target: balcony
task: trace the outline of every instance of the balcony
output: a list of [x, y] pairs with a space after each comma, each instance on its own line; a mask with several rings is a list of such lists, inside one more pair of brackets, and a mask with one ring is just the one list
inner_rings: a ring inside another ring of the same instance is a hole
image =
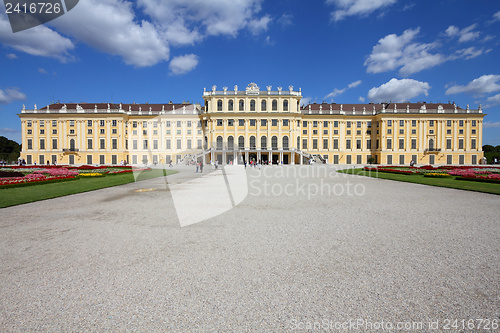
[[436, 154], [442, 151], [441, 150], [440, 148], [427, 148], [429, 149], [425, 149], [424, 152], [429, 154], [433, 154], [434, 153]]
[[65, 153], [75, 153], [79, 152], [79, 149], [75, 148], [65, 148], [67, 149], [63, 149], [61, 150]]

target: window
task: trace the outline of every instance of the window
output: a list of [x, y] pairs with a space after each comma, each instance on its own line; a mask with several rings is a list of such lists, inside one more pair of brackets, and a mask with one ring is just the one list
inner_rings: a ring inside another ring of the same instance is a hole
[[52, 122], [52, 127], [57, 127], [57, 122], [58, 121], [54, 120]]
[[411, 132], [412, 135], [415, 135], [416, 133], [416, 129], [412, 129]]
[[412, 127], [416, 127], [417, 123], [417, 121], [416, 120], [412, 120]]
[[316, 128], [318, 127], [318, 122], [317, 121], [313, 121], [313, 127]]
[[58, 149], [57, 146], [57, 139], [52, 139], [52, 149]]
[[339, 149], [339, 141], [338, 139], [334, 139], [333, 142], [333, 148], [335, 149]]
[[251, 127], [255, 127], [256, 125], [256, 120], [254, 119], [250, 119], [250, 125]]
[[177, 121], [176, 123], [176, 127], [181, 127], [182, 125], [181, 121]]
[[297, 136], [297, 149], [300, 149], [300, 136]]
[[370, 128], [372, 127], [372, 122], [370, 121], [367, 122], [367, 127]]
[[429, 122], [429, 126], [432, 127], [434, 127], [434, 120], [430, 120]]
[[70, 134], [74, 134], [75, 132], [75, 130], [74, 129], [70, 129]]
[[171, 127], [171, 121], [166, 121], [165, 125], [167, 126], [165, 127]]
[[133, 121], [132, 123], [132, 127], [135, 128], [137, 128], [137, 121]]
[[387, 120], [387, 126], [392, 126], [392, 120]]
[[307, 149], [307, 139], [303, 139], [302, 142], [302, 149], [305, 149], [303, 150]]
[[387, 155], [387, 164], [392, 164], [392, 155]]
[[45, 130], [44, 129], [40, 129], [40, 134], [45, 134]]
[[367, 149], [371, 149], [371, 140], [369, 139], [367, 139], [366, 143], [366, 147]]
[[351, 128], [351, 121], [347, 121], [346, 123], [346, 127], [349, 128]]
[[105, 139], [100, 139], [100, 149], [105, 149]]
[[244, 141], [245, 141], [243, 136], [239, 136], [238, 141], [238, 148], [240, 149], [244, 149]]
[[392, 129], [387, 129], [387, 134], [392, 134]]
[[243, 119], [239, 119], [239, 126], [245, 126], [245, 120]]
[[452, 141], [451, 139], [447, 139], [446, 142], [446, 149], [450, 150], [451, 148], [452, 150]]
[[[112, 129], [112, 134], [117, 134], [117, 129]], [[156, 133], [154, 134], [157, 134], [157, 131], [155, 131]]]
[[266, 136], [262, 136], [261, 139], [261, 149], [267, 149], [267, 138]]
[[323, 123], [323, 127], [328, 127], [328, 121], [324, 121]]
[[307, 127], [308, 126], [308, 122], [307, 121], [303, 121], [302, 123], [302, 127]]
[[32, 139], [27, 139], [27, 149], [29, 149], [29, 150], [33, 149]]
[[234, 138], [233, 136], [229, 136], [228, 139], [228, 149], [230, 150], [234, 150]]
[[[57, 133], [57, 129], [53, 129], [52, 132], [53, 135], [56, 135]], [[474, 132], [473, 134], [475, 134]]]
[[192, 121], [187, 121], [187, 127], [192, 127]]
[[305, 128], [303, 131], [304, 136], [305, 135], [307, 134], [307, 130]]
[[416, 149], [417, 144], [417, 140], [415, 139], [411, 139], [411, 149]]
[[176, 142], [176, 146], [177, 150], [183, 149], [182, 148], [182, 141], [181, 139], [177, 139]]
[[261, 103], [261, 111], [266, 111], [267, 105], [266, 100], [262, 100]]
[[93, 141], [92, 139], [88, 139], [87, 142], [87, 148], [88, 150], [92, 150], [93, 148]]
[[337, 127], [335, 128], [339, 127], [339, 122], [338, 121], [334, 121], [334, 127]]
[[32, 130], [30, 129], [28, 129], [27, 132], [27, 134], [32, 134]]
[[276, 119], [272, 119], [272, 126], [278, 126], [278, 120]]
[[429, 150], [432, 150], [430, 151], [434, 150], [434, 141], [433, 139], [429, 139]]
[[402, 150], [404, 149], [404, 139], [399, 139], [399, 149]]
[[222, 111], [222, 102], [223, 104], [222, 100], [218, 100], [217, 103], [217, 111]]
[[104, 120], [100, 120], [99, 124], [101, 125], [99, 126], [105, 126], [105, 121]]
[[463, 129], [459, 129], [459, 134], [462, 135], [464, 134], [464, 130]]
[[451, 120], [447, 120], [447, 126], [450, 127], [452, 126], [452, 121]]
[[202, 139], [198, 139], [197, 142], [197, 149], [202, 149]]
[[284, 136], [282, 139], [282, 146], [284, 150], [288, 150], [289, 148], [289, 140], [288, 136]]
[[472, 120], [472, 122], [471, 126], [476, 126], [476, 120]]
[[347, 130], [346, 133], [346, 135], [351, 135], [351, 130]]
[[471, 139], [471, 149], [476, 149], [476, 139]]
[[179, 135], [181, 135], [181, 130], [179, 129], [180, 130], [176, 130], [176, 134]]
[[317, 139], [313, 139], [313, 149], [318, 149], [318, 140]]
[[459, 126], [462, 127], [464, 126], [464, 121], [463, 120], [459, 120]]
[[359, 140], [356, 140], [356, 149], [362, 149], [361, 140], [357, 139]]
[[392, 149], [392, 139], [387, 139], [387, 149]]
[[[171, 130], [166, 130], [166, 134], [169, 135], [171, 134]], [[135, 132], [134, 135], [136, 134]]]
[[166, 149], [169, 150], [171, 149], [171, 139], [166, 139]]
[[346, 149], [351, 149], [351, 141], [352, 140], [348, 139], [346, 141]]
[[197, 127], [200, 128], [202, 127], [202, 122], [200, 121], [197, 122]]
[[75, 125], [75, 121], [74, 120], [70, 120], [70, 127], [74, 127]]
[[44, 127], [45, 123], [45, 121], [44, 120], [40, 120], [39, 123], [40, 127]]
[[250, 103], [250, 111], [255, 111], [255, 100], [251, 100]]
[[234, 126], [234, 119], [228, 119], [228, 126]]
[[284, 100], [283, 103], [283, 111], [288, 111], [288, 100]]
[[267, 126], [267, 120], [265, 119], [261, 119], [261, 126], [263, 127]]
[[405, 123], [404, 125], [404, 120], [400, 120], [399, 122], [399, 126], [402, 127], [404, 127]]
[[256, 147], [256, 140], [255, 136], [250, 136], [250, 149], [255, 149]]
[[361, 130], [357, 130], [356, 133], [356, 135], [361, 135]]
[[350, 155], [346, 155], [346, 164], [351, 164], [352, 162], [352, 156]]
[[133, 149], [137, 150], [138, 148], [138, 141], [137, 140], [133, 140]]
[[430, 135], [434, 134], [434, 130], [429, 130], [429, 134], [432, 134]]
[[334, 135], [338, 135], [338, 130], [334, 130]]
[[100, 129], [100, 134], [105, 134], [105, 129]]
[[234, 109], [234, 102], [233, 100], [229, 100], [228, 103], [228, 109], [229, 111], [233, 111]]
[[223, 120], [221, 119], [217, 119], [216, 122], [217, 126], [223, 126]]
[[377, 139], [376, 142], [376, 148], [374, 149], [379, 149], [380, 145], [379, 144], [379, 139]]
[[400, 135], [403, 135], [404, 133], [404, 129], [400, 129], [399, 132]]
[[27, 127], [32, 127], [32, 122], [33, 121], [29, 120], [27, 122]]
[[358, 121], [356, 126], [358, 127], [356, 128], [361, 128], [362, 126], [362, 125], [361, 121]]
[[[112, 120], [112, 126], [115, 127], [117, 126], [117, 120]], [[156, 124], [157, 126], [157, 123]]]
[[287, 119], [283, 119], [283, 126], [285, 127], [289, 126], [289, 120]]
[[118, 149], [117, 140], [118, 139], [114, 138], [112, 140], [112, 149]]
[[323, 135], [328, 135], [328, 130], [324, 129], [326, 130], [323, 130]]
[[[187, 139], [187, 148], [185, 149], [192, 149], [192, 139]], [[158, 148], [153, 148], [156, 149]]]
[[148, 126], [148, 125], [147, 121], [143, 121], [143, 126], [142, 124], [143, 128], [147, 128]]
[[239, 111], [244, 111], [244, 100], [239, 100]]

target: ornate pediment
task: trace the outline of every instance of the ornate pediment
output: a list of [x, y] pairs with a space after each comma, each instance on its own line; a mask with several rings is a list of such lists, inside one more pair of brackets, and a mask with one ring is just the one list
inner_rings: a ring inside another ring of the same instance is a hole
[[256, 83], [249, 83], [246, 89], [246, 94], [249, 95], [258, 95], [260, 90]]

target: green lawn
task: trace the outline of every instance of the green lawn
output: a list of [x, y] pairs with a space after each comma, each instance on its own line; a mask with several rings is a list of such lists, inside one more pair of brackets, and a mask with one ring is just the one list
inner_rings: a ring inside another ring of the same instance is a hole
[[[31, 202], [53, 198], [105, 188], [135, 182], [133, 173], [123, 173], [125, 174], [110, 175], [102, 177], [97, 177], [81, 178], [74, 180], [63, 182], [40, 184], [22, 187], [0, 189], [0, 208], [12, 206]], [[140, 174], [137, 180], [139, 181], [177, 173], [178, 171], [157, 169], [153, 169], [150, 171], [145, 171]]]
[[402, 174], [397, 174], [372, 171], [365, 171], [362, 169], [344, 169], [337, 172], [359, 175], [391, 180], [422, 184], [427, 185], [452, 188], [466, 190], [488, 193], [495, 194], [500, 194], [500, 184], [459, 180], [455, 180], [455, 177], [445, 178], [437, 178], [425, 177], [420, 174], [414, 174], [410, 175]]

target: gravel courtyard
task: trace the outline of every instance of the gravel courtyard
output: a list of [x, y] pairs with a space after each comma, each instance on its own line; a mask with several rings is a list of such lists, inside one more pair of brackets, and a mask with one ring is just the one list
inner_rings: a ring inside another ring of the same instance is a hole
[[[187, 186], [182, 184], [195, 176], [194, 169], [182, 169], [176, 175], [14, 207], [0, 209], [0, 332], [164, 331], [169, 332], [217, 331], [229, 332], [258, 331], [382, 331], [384, 327], [399, 331], [437, 332], [445, 330], [447, 323], [481, 319], [500, 322], [500, 196], [339, 174], [334, 167], [316, 166], [277, 166], [245, 170], [248, 194], [244, 200], [233, 208], [206, 220], [180, 227], [170, 186]], [[210, 189], [212, 180], [223, 181], [225, 175], [220, 170], [195, 179], [197, 186]], [[198, 198], [215, 199], [209, 192], [192, 200], [193, 208], [209, 211]], [[235, 188], [229, 185], [230, 195], [235, 196]], [[459, 327], [450, 332], [464, 331]]]

